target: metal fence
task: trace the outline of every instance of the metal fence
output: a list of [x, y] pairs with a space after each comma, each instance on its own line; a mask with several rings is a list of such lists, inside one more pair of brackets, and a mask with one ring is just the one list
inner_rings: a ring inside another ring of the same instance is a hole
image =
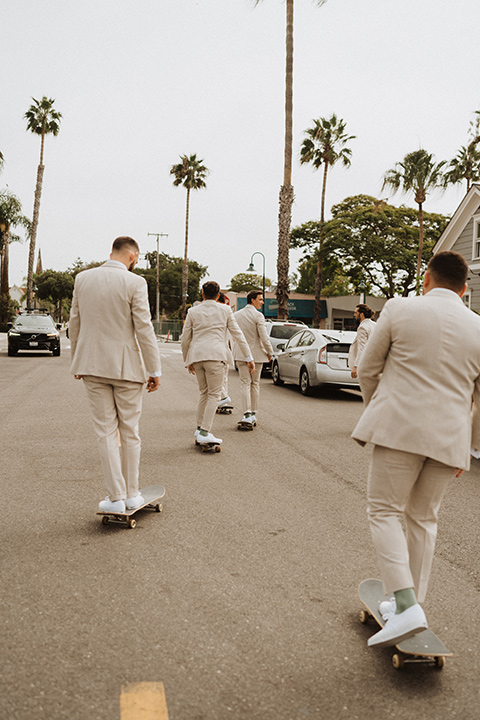
[[175, 321], [162, 321], [158, 323], [154, 321], [153, 324], [156, 335], [160, 337], [164, 342], [174, 341], [178, 341], [182, 332], [183, 327], [183, 323], [179, 320]]

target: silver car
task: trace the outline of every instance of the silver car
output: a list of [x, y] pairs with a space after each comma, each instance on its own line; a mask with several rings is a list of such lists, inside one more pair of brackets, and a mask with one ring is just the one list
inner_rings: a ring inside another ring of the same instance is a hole
[[327, 384], [359, 389], [358, 380], [351, 377], [351, 372], [348, 366], [348, 354], [350, 346], [356, 336], [356, 332], [340, 332], [306, 328], [293, 335], [285, 345], [280, 345], [272, 362], [272, 377], [274, 384], [281, 385], [285, 382], [298, 384], [303, 395], [308, 395], [311, 387]]

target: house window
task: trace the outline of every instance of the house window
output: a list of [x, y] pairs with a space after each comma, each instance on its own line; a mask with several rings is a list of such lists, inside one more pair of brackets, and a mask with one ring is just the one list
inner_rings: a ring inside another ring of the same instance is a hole
[[480, 218], [476, 217], [478, 218], [474, 218], [473, 223], [474, 236], [473, 241], [473, 259], [480, 258]]
[[470, 309], [471, 307], [471, 291], [469, 290], [467, 290], [462, 297], [462, 299], [465, 305]]

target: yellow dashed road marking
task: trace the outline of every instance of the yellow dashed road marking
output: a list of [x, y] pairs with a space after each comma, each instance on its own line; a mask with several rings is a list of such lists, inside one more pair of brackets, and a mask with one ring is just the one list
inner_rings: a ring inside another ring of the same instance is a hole
[[138, 683], [129, 683], [122, 686], [120, 701], [120, 716], [121, 720], [168, 720], [168, 713], [163, 682], [140, 682]]

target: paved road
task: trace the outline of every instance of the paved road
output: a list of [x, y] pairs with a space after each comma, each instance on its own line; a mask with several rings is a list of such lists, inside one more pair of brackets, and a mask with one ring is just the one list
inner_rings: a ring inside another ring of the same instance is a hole
[[[480, 576], [478, 511], [480, 464], [476, 462], [471, 473], [452, 484], [442, 510], [436, 563], [426, 610], [431, 626], [456, 654], [442, 672], [420, 665], [396, 671], [390, 664], [391, 650], [369, 650], [365, 642], [372, 631], [358, 622], [357, 584], [364, 578], [378, 575], [365, 517], [364, 487], [369, 454], [348, 438], [363, 405], [355, 392], [330, 390], [305, 399], [294, 387], [279, 388], [263, 379], [259, 426], [253, 433], [236, 432], [234, 416], [217, 416], [214, 431], [225, 440], [221, 454], [206, 456], [193, 447], [196, 382], [183, 368], [178, 345], [162, 345], [164, 376], [160, 391], [145, 397], [142, 431], [143, 445], [142, 484], [163, 483], [167, 489], [163, 513], [140, 516], [136, 530], [101, 525], [94, 511], [103, 494], [97, 450], [82, 384], [69, 376], [68, 340], [62, 339], [62, 356], [6, 356], [5, 336], [0, 336], [1, 465], [2, 598], [0, 718], [23, 720], [117, 720], [122, 685], [138, 682], [164, 682], [169, 720], [302, 720], [306, 718], [479, 719], [478, 613]], [[238, 399], [238, 377], [231, 371], [231, 395]]]

